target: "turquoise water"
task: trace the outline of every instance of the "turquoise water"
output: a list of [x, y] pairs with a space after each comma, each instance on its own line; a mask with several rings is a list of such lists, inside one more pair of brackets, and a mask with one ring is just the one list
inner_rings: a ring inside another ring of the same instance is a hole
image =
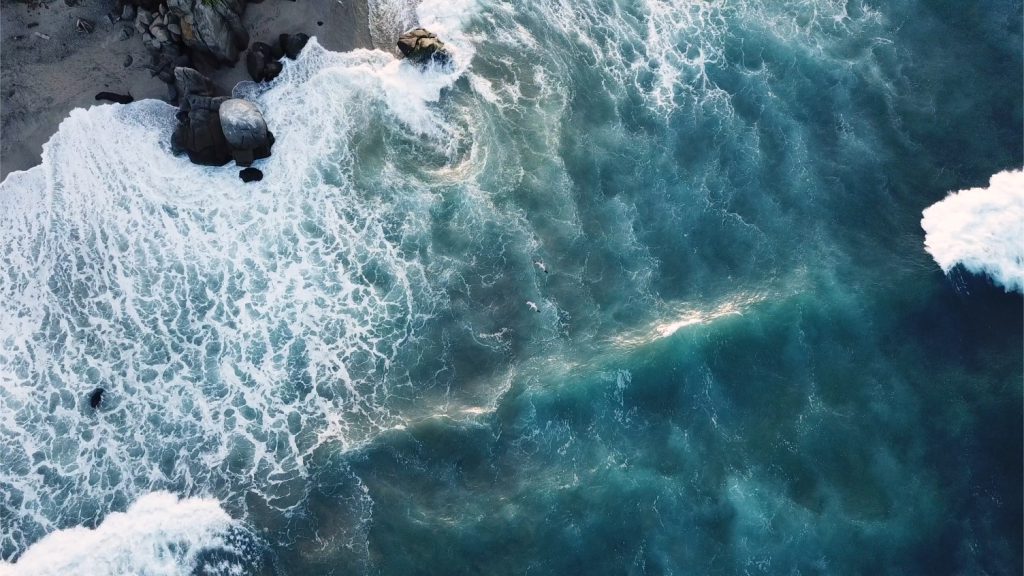
[[[992, 174], [1022, 165], [1021, 2], [659, 1], [539, 1], [418, 6], [418, 21], [445, 37], [457, 55], [452, 69], [420, 72], [379, 51], [332, 55], [314, 43], [271, 87], [238, 87], [262, 106], [279, 141], [258, 185], [241, 185], [233, 170], [196, 167], [166, 154], [173, 109], [154, 101], [75, 112], [47, 147], [43, 167], [10, 176], [0, 191], [0, 486], [0, 558], [14, 562], [47, 532], [99, 522], [155, 490], [211, 499], [234, 519], [233, 537], [178, 560], [184, 573], [339, 574], [1015, 574], [1022, 563], [1022, 298], [960, 271], [945, 277], [922, 247], [921, 211], [953, 191], [984, 184]], [[94, 414], [83, 399], [98, 384], [109, 390], [104, 408]]]

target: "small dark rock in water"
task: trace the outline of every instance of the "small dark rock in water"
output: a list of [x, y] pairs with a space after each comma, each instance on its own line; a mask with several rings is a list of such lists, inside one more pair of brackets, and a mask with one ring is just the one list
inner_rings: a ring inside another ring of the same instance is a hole
[[130, 103], [134, 101], [133, 97], [129, 94], [125, 95], [109, 92], [101, 92], [95, 95], [95, 100], [99, 101], [106, 100], [117, 103], [124, 104]]
[[317, 26], [321, 26], [323, 25], [323, 21], [317, 21]]
[[261, 181], [263, 177], [263, 173], [258, 169], [250, 167], [245, 168], [239, 172], [239, 176], [243, 181], [247, 183], [255, 181]]
[[32, 22], [27, 24], [27, 28], [31, 28], [30, 29], [38, 26], [40, 24], [37, 22]]
[[134, 28], [130, 27], [125, 27], [120, 30], [119, 36], [119, 40], [124, 41], [129, 39], [133, 36], [134, 32]]
[[131, 66], [133, 62], [133, 58], [131, 55], [127, 55], [124, 60], [123, 63], [123, 67], [127, 68]]
[[422, 28], [417, 28], [401, 35], [398, 41], [398, 47], [403, 56], [412, 61], [421, 64], [425, 64], [432, 61], [442, 64], [450, 62], [451, 56], [444, 44], [436, 35]]
[[103, 396], [105, 391], [102, 387], [98, 387], [92, 391], [89, 397], [90, 406], [94, 409], [98, 408], [102, 402]]

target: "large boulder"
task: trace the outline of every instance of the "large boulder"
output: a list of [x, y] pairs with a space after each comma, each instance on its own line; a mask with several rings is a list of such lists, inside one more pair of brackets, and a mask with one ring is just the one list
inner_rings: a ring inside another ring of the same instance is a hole
[[205, 96], [212, 96], [214, 93], [214, 89], [210, 80], [195, 69], [184, 67], [176, 67], [174, 70], [174, 87], [176, 88], [178, 97], [183, 100], [192, 95]]
[[306, 44], [308, 43], [310, 36], [304, 33], [298, 33], [296, 34], [279, 34], [279, 41], [280, 49], [283, 55], [293, 60], [297, 58]]
[[228, 98], [192, 95], [182, 98], [182, 105], [178, 114], [179, 123], [176, 127], [171, 139], [172, 150], [176, 153], [186, 153], [192, 163], [214, 166], [221, 166], [232, 160], [232, 151], [223, 132], [219, 115], [219, 109]]
[[259, 82], [273, 80], [283, 69], [282, 65], [274, 55], [271, 46], [261, 42], [255, 42], [248, 50], [246, 56], [246, 65], [248, 73], [253, 80]]
[[231, 150], [231, 155], [239, 166], [249, 166], [253, 160], [268, 157], [274, 141], [273, 135], [268, 129], [263, 115], [253, 103], [242, 99], [228, 99], [219, 106], [220, 123], [223, 134]]
[[207, 53], [220, 63], [231, 64], [237, 62], [239, 54], [248, 45], [249, 35], [241, 21], [245, 6], [245, 0], [167, 0], [167, 6], [170, 14], [179, 20], [182, 42], [191, 49]]
[[401, 35], [398, 41], [398, 48], [405, 58], [420, 64], [435, 62], [439, 64], [446, 64], [450, 62], [452, 56], [442, 41], [438, 39], [436, 35], [422, 28], [416, 28]]

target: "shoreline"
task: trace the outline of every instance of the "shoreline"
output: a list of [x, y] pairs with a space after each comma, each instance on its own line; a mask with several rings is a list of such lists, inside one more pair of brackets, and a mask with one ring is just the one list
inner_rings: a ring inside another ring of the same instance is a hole
[[[136, 99], [157, 99], [167, 101], [167, 86], [147, 69], [150, 59], [139, 34], [132, 31], [126, 39], [124, 29], [133, 29], [132, 23], [121, 21], [110, 24], [105, 15], [114, 8], [114, 0], [55, 0], [27, 3], [2, 0], [0, 17], [0, 182], [11, 172], [28, 169], [41, 163], [42, 148], [73, 109], [106, 104], [95, 100], [95, 94], [102, 91], [129, 93]], [[249, 46], [256, 42], [275, 43], [279, 34], [306, 32], [328, 50], [341, 51], [372, 47], [367, 0], [301, 0], [264, 0], [246, 6], [242, 21], [250, 36]], [[216, 68], [195, 66], [227, 95], [238, 82], [252, 80], [247, 73], [244, 50], [235, 65]], [[80, 17], [94, 24], [92, 33], [78, 32], [74, 26]]]

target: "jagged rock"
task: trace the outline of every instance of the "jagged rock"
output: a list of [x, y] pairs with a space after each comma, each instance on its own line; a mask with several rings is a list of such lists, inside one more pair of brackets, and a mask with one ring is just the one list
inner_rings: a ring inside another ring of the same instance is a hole
[[257, 181], [261, 181], [263, 178], [263, 173], [258, 169], [250, 167], [242, 169], [239, 173], [239, 176], [242, 181], [246, 183]]
[[218, 111], [227, 98], [214, 98], [192, 95], [183, 97], [183, 108], [179, 113], [179, 123], [176, 127], [171, 139], [172, 150], [177, 154], [186, 153], [191, 162], [202, 165], [221, 166], [232, 160], [231, 150], [223, 132]]
[[442, 41], [438, 39], [436, 35], [422, 28], [416, 28], [401, 35], [398, 41], [398, 47], [403, 56], [412, 61], [421, 64], [425, 64], [432, 61], [441, 64], [447, 64], [452, 56]]
[[310, 38], [308, 34], [302, 33], [296, 34], [281, 34], [279, 37], [280, 48], [284, 55], [293, 60], [297, 58]]
[[123, 67], [127, 68], [131, 66], [133, 62], [134, 61], [132, 56], [131, 55], [127, 55], [124, 59], [123, 63]]
[[267, 44], [260, 42], [256, 42], [248, 50], [246, 56], [246, 65], [248, 73], [253, 80], [258, 82], [269, 81], [276, 77], [281, 71], [283, 67], [279, 61], [273, 56], [272, 48]]
[[174, 78], [174, 85], [178, 92], [179, 97], [184, 98], [195, 95], [200, 96], [213, 96], [214, 90], [211, 81], [206, 77], [194, 69], [185, 67], [176, 67], [173, 72]]
[[125, 41], [131, 38], [134, 33], [134, 29], [130, 27], [122, 27], [118, 36], [120, 41]]
[[230, 99], [221, 104], [219, 111], [221, 126], [224, 136], [232, 150], [232, 155], [238, 165], [247, 166], [255, 159], [264, 158], [269, 156], [274, 139], [267, 127], [264, 117], [254, 103], [240, 99]]
[[179, 18], [182, 42], [189, 47], [209, 54], [220, 63], [233, 63], [237, 61], [240, 51], [245, 49], [249, 41], [249, 36], [241, 21], [241, 16], [244, 10], [244, 0], [168, 0], [167, 7], [169, 14]]
[[136, 18], [136, 22], [141, 23], [144, 27], [148, 28], [153, 22], [153, 18], [152, 14], [148, 11], [144, 9], [139, 9]]
[[179, 25], [174, 23], [168, 23], [167, 26], [167, 30], [173, 35], [181, 36], [181, 29]]
[[123, 8], [121, 14], [121, 20], [129, 22], [135, 19], [136, 13], [136, 7], [132, 4], [126, 3]]

